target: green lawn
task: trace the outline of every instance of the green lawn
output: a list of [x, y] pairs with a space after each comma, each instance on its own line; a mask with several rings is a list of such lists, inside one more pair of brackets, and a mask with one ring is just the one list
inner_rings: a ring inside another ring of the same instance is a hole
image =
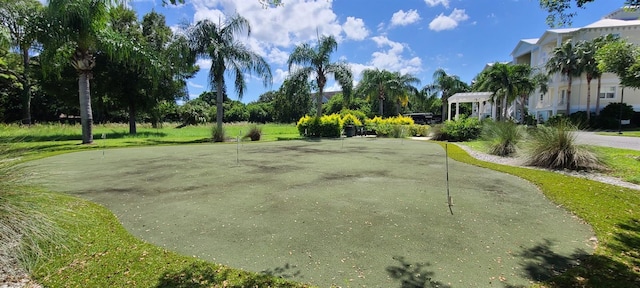
[[[54, 286], [84, 286], [95, 283], [99, 286], [224, 287], [270, 286], [275, 287], [306, 287], [305, 285], [288, 282], [262, 274], [248, 273], [180, 255], [149, 244], [132, 237], [120, 224], [110, 211], [96, 204], [70, 196], [44, 191], [40, 188], [11, 183], [3, 180], [0, 184], [0, 192], [5, 199], [29, 198], [29, 206], [48, 215], [64, 228], [67, 236], [67, 241], [57, 241], [45, 247], [54, 257], [40, 257], [39, 262], [32, 260], [32, 267], [43, 267], [37, 275], [57, 275], [41, 280]], [[535, 184], [552, 200], [591, 224], [600, 243], [594, 255], [584, 258], [581, 265], [547, 283], [544, 287], [636, 287], [640, 285], [640, 196], [638, 191], [561, 175], [550, 172], [498, 165], [476, 160], [457, 147], [449, 144], [449, 155], [452, 159], [512, 174], [528, 180]], [[210, 128], [193, 127], [193, 132], [179, 132], [189, 135], [182, 137], [162, 129], [143, 138], [125, 136], [128, 127], [112, 125], [96, 131], [113, 131], [101, 145], [100, 141], [101, 132], [96, 132], [96, 145], [79, 145], [79, 126], [70, 129], [65, 126], [54, 128], [37, 127], [26, 132], [13, 126], [0, 126], [0, 144], [8, 148], [12, 157], [38, 158], [63, 152], [129, 146], [189, 143], [208, 141]], [[571, 260], [551, 253], [543, 245], [531, 250], [530, 257], [542, 259], [551, 265]], [[270, 139], [298, 137], [294, 126], [281, 128], [288, 131]], [[405, 267], [405, 272], [415, 266], [401, 258], [399, 268]], [[97, 276], [109, 281], [105, 282], [94, 282]], [[610, 163], [616, 166], [619, 158], [613, 157]], [[539, 272], [536, 267], [531, 267], [532, 276]], [[5, 143], [16, 139], [23, 139], [20, 143]], [[613, 151], [619, 155], [625, 155], [626, 151]], [[279, 267], [273, 270], [283, 271], [288, 267]], [[416, 280], [409, 272], [409, 281]], [[473, 146], [478, 143], [464, 143]]]
[[[608, 175], [619, 178], [627, 182], [638, 184], [640, 184], [640, 151], [636, 150], [611, 148], [598, 146], [589, 146], [591, 150], [597, 153], [605, 163], [609, 170], [602, 172]], [[472, 149], [486, 153], [487, 150], [485, 141], [475, 140], [463, 143]]]
[[[207, 125], [189, 126], [177, 129], [178, 124], [172, 123], [165, 123], [162, 128], [151, 128], [149, 124], [138, 125], [136, 135], [130, 135], [128, 124], [116, 124], [94, 125], [94, 143], [90, 145], [80, 145], [82, 137], [80, 125], [71, 125], [49, 124], [26, 126], [0, 124], [0, 144], [11, 142], [11, 147], [4, 153], [15, 154], [30, 159], [68, 151], [76, 151], [84, 149], [96, 149], [121, 147], [167, 145], [202, 143], [211, 142], [212, 124]], [[267, 124], [257, 126], [262, 128], [262, 141], [271, 141], [297, 139], [301, 138], [294, 124]], [[234, 141], [239, 135], [241, 139], [250, 128], [251, 124], [242, 123], [224, 125], [229, 141]], [[250, 141], [248, 138], [241, 141]]]
[[615, 136], [636, 137], [640, 137], [640, 131], [623, 131], [622, 135], [617, 132], [599, 132], [596, 134], [600, 135]]

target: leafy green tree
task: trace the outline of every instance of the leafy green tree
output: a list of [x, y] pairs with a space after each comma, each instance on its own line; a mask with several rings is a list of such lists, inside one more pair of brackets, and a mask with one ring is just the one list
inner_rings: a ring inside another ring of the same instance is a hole
[[[478, 80], [477, 86], [479, 90], [488, 91], [492, 91], [492, 101], [495, 103], [501, 102], [501, 119], [507, 120], [507, 104], [513, 102], [516, 98], [521, 97], [522, 106], [524, 106], [526, 96], [535, 90], [535, 85], [531, 78], [531, 68], [527, 65], [519, 64], [496, 63], [482, 73], [485, 73]], [[524, 116], [524, 107], [521, 111], [521, 116]]]
[[[576, 51], [579, 70], [584, 73], [587, 81], [587, 89], [586, 114], [587, 122], [590, 118], [591, 110], [591, 81], [595, 78], [599, 79], [601, 77], [602, 73], [598, 66], [598, 63], [595, 56], [598, 49], [598, 44], [597, 40], [595, 41], [581, 41], [576, 44]], [[599, 98], [599, 95], [596, 96]]]
[[96, 62], [95, 53], [100, 52], [107, 56], [111, 61], [133, 63], [143, 63], [149, 59], [144, 50], [139, 47], [138, 43], [133, 43], [115, 31], [109, 24], [109, 11], [117, 1], [107, 0], [50, 0], [44, 11], [44, 19], [40, 24], [38, 40], [43, 44], [42, 61], [51, 65], [43, 65], [47, 74], [58, 74], [65, 67], [59, 63], [69, 61], [72, 67], [76, 70], [78, 77], [80, 112], [82, 128], [82, 144], [93, 143], [93, 115], [91, 107], [90, 82]]
[[596, 52], [596, 58], [598, 62], [598, 66], [602, 71], [616, 74], [619, 77], [621, 85], [629, 87], [640, 87], [638, 81], [638, 77], [633, 71], [637, 66], [637, 60], [640, 55], [640, 50], [632, 44], [624, 40], [619, 39], [605, 44]]
[[289, 71], [295, 63], [302, 66], [292, 72], [290, 77], [294, 79], [307, 79], [308, 77], [315, 76], [315, 84], [318, 90], [316, 97], [316, 117], [322, 117], [322, 98], [328, 75], [332, 74], [339, 84], [343, 89], [343, 95], [348, 104], [350, 98], [352, 83], [352, 74], [349, 66], [345, 63], [330, 62], [330, 56], [337, 48], [337, 42], [333, 36], [323, 36], [319, 38], [318, 46], [313, 47], [306, 42], [295, 47], [288, 60]]
[[[595, 65], [598, 66], [592, 72], [592, 76], [597, 79], [597, 86], [596, 99], [595, 110], [596, 115], [600, 115], [600, 97], [599, 97], [601, 90], [602, 70], [599, 65]], [[593, 44], [595, 49], [595, 54], [596, 62], [597, 64], [597, 51], [604, 45], [610, 42], [615, 41], [620, 38], [612, 34], [607, 35], [598, 37], [591, 40]]]
[[402, 74], [399, 72], [391, 72], [386, 70], [372, 69], [367, 69], [363, 71], [363, 76], [356, 89], [359, 94], [365, 95], [372, 101], [377, 98], [378, 106], [378, 114], [384, 116], [384, 102], [388, 99], [392, 103], [396, 104], [396, 114], [400, 114], [399, 110], [401, 106], [407, 106], [410, 96], [418, 91], [413, 85], [417, 85], [421, 82], [419, 79], [410, 74]]
[[30, 67], [29, 63], [31, 57], [29, 52], [34, 45], [35, 40], [35, 26], [41, 15], [43, 7], [39, 1], [35, 0], [0, 0], [0, 23], [8, 29], [12, 45], [20, 51], [22, 58], [22, 74], [20, 78], [22, 86], [23, 124], [31, 124], [31, 98]]
[[[187, 33], [191, 50], [197, 57], [210, 59], [212, 63], [209, 73], [209, 79], [211, 87], [215, 88], [217, 99], [216, 120], [217, 130], [222, 132], [223, 114], [223, 96], [226, 92], [225, 72], [234, 75], [234, 86], [240, 100], [247, 86], [244, 77], [245, 73], [255, 72], [263, 79], [263, 83], [266, 87], [272, 80], [271, 70], [268, 64], [264, 59], [237, 40], [237, 34], [245, 32], [246, 36], [250, 35], [251, 29], [249, 21], [242, 17], [237, 15], [227, 19], [221, 23], [217, 24], [209, 20], [202, 20], [188, 28]], [[224, 139], [213, 139], [218, 142]]]
[[[570, 26], [572, 23], [572, 18], [577, 14], [574, 12], [567, 12], [572, 9], [572, 5], [574, 2], [577, 8], [585, 8], [585, 4], [596, 1], [594, 0], [540, 0], [540, 6], [548, 12], [548, 15], [546, 21], [549, 26]], [[635, 7], [640, 6], [640, 0], [625, 0], [624, 5], [628, 7]], [[613, 1], [611, 0], [600, 0], [603, 1]]]
[[442, 101], [438, 96], [436, 92], [431, 90], [424, 87], [417, 93], [413, 94], [413, 99], [410, 103], [412, 104], [412, 112], [428, 112], [434, 114], [441, 113]]
[[582, 72], [579, 65], [577, 52], [571, 40], [569, 40], [554, 49], [551, 56], [546, 64], [546, 68], [550, 76], [551, 74], [559, 73], [567, 78], [568, 84], [566, 102], [566, 115], [570, 115], [570, 107], [572, 87], [572, 78], [579, 76]]
[[441, 111], [442, 119], [447, 119], [448, 105], [448, 98], [456, 93], [468, 91], [470, 88], [465, 82], [461, 81], [457, 75], [451, 75], [447, 74], [445, 70], [440, 68], [435, 71], [433, 75], [433, 83], [425, 86], [423, 89], [427, 89], [428, 91], [437, 92], [440, 96], [442, 102], [442, 106]]
[[280, 89], [275, 94], [273, 102], [273, 117], [275, 121], [282, 123], [291, 123], [296, 121], [310, 111], [312, 106], [311, 95], [311, 84], [304, 78], [287, 78], [284, 82]]

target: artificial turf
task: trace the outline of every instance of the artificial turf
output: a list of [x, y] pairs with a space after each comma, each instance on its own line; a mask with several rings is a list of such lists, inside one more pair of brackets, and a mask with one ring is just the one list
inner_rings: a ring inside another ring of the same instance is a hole
[[[276, 275], [318, 285], [389, 287], [404, 281], [424, 284], [429, 282], [455, 286], [500, 287], [507, 285], [526, 285], [552, 276], [581, 255], [593, 252], [589, 240], [593, 235], [590, 227], [546, 199], [535, 186], [514, 176], [449, 160], [449, 190], [453, 198], [452, 216], [447, 208], [444, 152], [438, 144], [396, 139], [353, 138], [345, 140], [293, 141], [238, 145], [232, 144], [153, 147], [87, 151], [55, 156], [26, 163], [33, 176], [31, 180], [53, 190], [77, 195], [104, 205], [114, 213], [129, 232], [142, 239], [180, 253], [252, 271]], [[553, 262], [549, 255], [564, 261]]]

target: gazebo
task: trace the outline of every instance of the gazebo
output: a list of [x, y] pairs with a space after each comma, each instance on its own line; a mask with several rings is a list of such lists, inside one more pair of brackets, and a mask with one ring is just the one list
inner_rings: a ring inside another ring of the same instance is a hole
[[471, 117], [478, 117], [479, 120], [490, 117], [494, 120], [496, 119], [496, 111], [495, 106], [490, 101], [492, 94], [491, 92], [467, 92], [465, 93], [457, 93], [448, 98], [448, 120], [451, 120], [451, 105], [455, 103], [456, 104], [455, 113], [456, 114], [455, 118], [457, 119], [459, 114], [459, 109], [460, 103], [472, 103], [472, 113]]

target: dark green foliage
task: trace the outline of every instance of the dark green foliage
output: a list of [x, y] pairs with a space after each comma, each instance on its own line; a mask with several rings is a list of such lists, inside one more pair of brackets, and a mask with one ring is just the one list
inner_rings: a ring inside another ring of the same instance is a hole
[[600, 115], [603, 118], [607, 118], [620, 119], [621, 114], [623, 120], [628, 120], [632, 118], [634, 114], [634, 111], [632, 106], [628, 104], [624, 103], [614, 102], [616, 103], [611, 103], [601, 110]]
[[201, 124], [209, 122], [210, 118], [210, 114], [211, 107], [206, 103], [202, 101], [198, 101], [197, 99], [188, 102], [178, 108], [179, 114], [183, 125], [194, 125]]
[[259, 141], [261, 138], [262, 132], [262, 128], [257, 126], [258, 125], [252, 125], [249, 127], [249, 131], [244, 135], [243, 139], [249, 138], [252, 141]]
[[576, 135], [572, 132], [577, 129], [569, 121], [565, 119], [552, 126], [541, 126], [530, 131], [529, 148], [527, 154], [526, 165], [534, 166], [551, 169], [590, 170], [599, 170], [604, 168], [598, 156], [583, 146], [576, 145]]
[[433, 126], [430, 132], [433, 140], [448, 141], [466, 141], [476, 139], [480, 136], [482, 126], [480, 122], [477, 118], [467, 118], [462, 116], [457, 120], [451, 120], [447, 121], [442, 124]]
[[517, 152], [517, 146], [523, 137], [523, 131], [518, 125], [510, 121], [501, 121], [497, 122], [491, 121], [487, 121], [483, 123], [481, 135], [484, 140], [488, 141], [489, 149], [489, 153], [493, 155], [504, 156], [511, 156]]
[[259, 102], [260, 103], [251, 103], [246, 106], [246, 109], [249, 114], [248, 121], [254, 123], [265, 123], [273, 121], [272, 114], [273, 116], [273, 109], [272, 104]]
[[223, 118], [225, 123], [234, 122], [243, 122], [249, 120], [249, 113], [245, 105], [239, 101], [231, 101], [224, 104], [224, 116]]

